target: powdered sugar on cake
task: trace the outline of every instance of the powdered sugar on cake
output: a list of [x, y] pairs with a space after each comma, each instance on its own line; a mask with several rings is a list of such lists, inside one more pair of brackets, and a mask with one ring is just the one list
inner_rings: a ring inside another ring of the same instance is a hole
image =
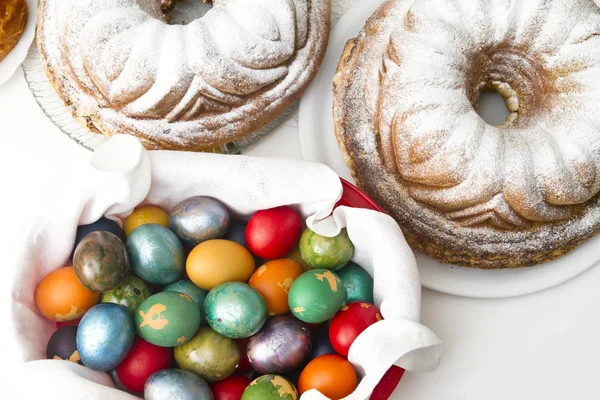
[[61, 81], [59, 92], [68, 104], [74, 104], [76, 117], [89, 119], [97, 130], [110, 134], [126, 132], [139, 134], [152, 147], [208, 148], [217, 143], [221, 144], [241, 136], [260, 121], [267, 122], [307, 84], [319, 65], [328, 38], [329, 0], [215, 0], [212, 8], [201, 18], [184, 25], [167, 25], [156, 1], [128, 0], [43, 0], [40, 19], [41, 27], [38, 39], [51, 80]]

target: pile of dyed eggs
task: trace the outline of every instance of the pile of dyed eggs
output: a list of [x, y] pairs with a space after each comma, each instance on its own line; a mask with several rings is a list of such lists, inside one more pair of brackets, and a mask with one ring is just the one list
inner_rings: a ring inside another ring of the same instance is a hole
[[57, 329], [47, 344], [47, 357], [81, 364], [93, 370], [108, 372], [117, 388], [150, 400], [225, 399], [262, 400], [279, 399], [294, 400], [307, 390], [317, 389], [331, 399], [344, 398], [356, 389], [357, 375], [347, 358], [350, 346], [359, 334], [382, 318], [373, 303], [373, 280], [365, 270], [350, 261], [354, 248], [345, 230], [333, 238], [322, 237], [304, 226], [301, 217], [289, 206], [256, 212], [248, 222], [231, 218], [225, 205], [209, 197], [194, 197], [177, 204], [170, 214], [156, 206], [141, 206], [123, 221], [123, 229], [115, 222], [104, 218], [92, 224], [78, 227], [71, 265], [53, 271], [42, 280], [36, 290], [35, 299], [39, 312], [56, 323]]

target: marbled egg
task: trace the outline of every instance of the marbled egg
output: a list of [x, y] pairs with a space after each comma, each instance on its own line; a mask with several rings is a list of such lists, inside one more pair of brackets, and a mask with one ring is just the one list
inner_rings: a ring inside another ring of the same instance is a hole
[[205, 311], [208, 322], [213, 329], [224, 336], [236, 339], [248, 337], [253, 335], [260, 330], [266, 320], [266, 305], [264, 300], [258, 292], [247, 284], [239, 282], [227, 282], [216, 287], [210, 291], [205, 300]]
[[309, 330], [304, 323], [290, 315], [283, 315], [269, 319], [259, 333], [253, 336], [248, 344], [247, 351], [250, 362], [253, 368], [263, 374], [285, 374], [301, 366], [307, 357], [311, 350], [311, 336]]
[[152, 291], [146, 282], [134, 275], [128, 275], [123, 280], [119, 286], [112, 290], [102, 294], [102, 303], [114, 303], [126, 307], [132, 316], [142, 302], [152, 295]]
[[183, 246], [175, 234], [169, 229], [161, 225], [155, 224], [144, 224], [133, 230], [127, 239], [126, 245], [130, 255], [132, 268], [135, 274], [141, 278], [153, 284], [166, 285], [176, 281], [182, 276], [185, 268], [185, 259]]
[[256, 379], [247, 387], [242, 396], [241, 400], [297, 400], [299, 396], [297, 389], [289, 380], [279, 375], [271, 375], [262, 376]]
[[370, 303], [374, 302], [373, 290], [374, 286], [373, 278], [361, 267], [353, 262], [349, 262], [346, 266], [336, 271], [336, 273], [342, 280], [346, 294], [345, 304], [358, 301]]
[[83, 285], [90, 290], [97, 292], [103, 292], [111, 290], [118, 286], [130, 270], [129, 259], [125, 246], [121, 240], [115, 235], [109, 232], [103, 231], [97, 231], [89, 234], [82, 239], [77, 246], [73, 258], [73, 265], [78, 278]]
[[169, 227], [181, 240], [187, 246], [194, 246], [207, 240], [226, 237], [230, 221], [230, 217], [226, 207], [220, 202], [212, 198], [201, 196], [197, 196], [183, 201], [176, 205], [169, 216]]
[[164, 288], [164, 291], [172, 291], [182, 293], [187, 295], [191, 297], [193, 301], [197, 304], [201, 314], [201, 320], [205, 322], [204, 309], [204, 302], [208, 292], [202, 289], [195, 285], [192, 281], [188, 279], [184, 279], [173, 283]]
[[135, 315], [135, 324], [137, 331], [142, 338], [149, 342], [158, 346], [169, 347], [173, 347], [184, 343], [191, 339], [195, 334], [200, 326], [201, 318], [200, 312], [197, 305], [188, 295], [177, 292], [162, 292], [151, 296], [140, 305]]
[[345, 292], [342, 281], [334, 272], [324, 269], [315, 269], [304, 273], [294, 281], [290, 289], [288, 298], [290, 309], [295, 316], [302, 321], [309, 323], [318, 323], [323, 322], [329, 319], [342, 307], [345, 297]]
[[202, 327], [194, 337], [188, 342], [175, 348], [174, 353], [175, 361], [179, 367], [195, 373], [210, 382], [215, 382], [227, 378], [235, 372], [236, 368], [240, 361], [240, 351], [236, 342], [232, 339], [223, 336], [208, 327]]
[[149, 378], [145, 385], [144, 392], [144, 400], [213, 400], [213, 396], [209, 386], [202, 378], [190, 372], [179, 369], [166, 369], [155, 373]]
[[78, 327], [76, 326], [65, 326], [54, 332], [50, 338], [46, 348], [46, 355], [47, 359], [63, 360], [75, 363], [82, 364], [77, 348], [76, 339]]
[[312, 268], [328, 269], [334, 271], [343, 267], [349, 262], [354, 252], [354, 247], [348, 236], [346, 228], [342, 229], [338, 235], [334, 237], [325, 237], [307, 228], [302, 234], [300, 238], [299, 247], [301, 255], [304, 261]]
[[121, 241], [125, 242], [126, 238], [124, 232], [118, 224], [118, 223], [112, 220], [103, 217], [93, 223], [85, 225], [81, 225], [77, 227], [73, 249], [71, 255], [71, 260], [72, 260], [75, 249], [79, 243], [84, 237], [93, 232], [98, 231], [105, 231], [110, 232], [116, 235]]
[[78, 328], [76, 340], [79, 354], [84, 365], [93, 370], [100, 371], [108, 371], [116, 367], [127, 355], [133, 343], [135, 332], [132, 318], [125, 307], [111, 303], [102, 303], [91, 308], [83, 317]]

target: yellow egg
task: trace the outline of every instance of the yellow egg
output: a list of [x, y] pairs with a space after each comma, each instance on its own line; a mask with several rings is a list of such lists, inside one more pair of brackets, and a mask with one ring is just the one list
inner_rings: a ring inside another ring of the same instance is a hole
[[217, 239], [203, 242], [196, 246], [189, 254], [186, 262], [186, 269], [189, 277], [195, 285], [205, 290], [209, 290], [223, 283], [232, 281], [247, 282], [253, 273], [255, 268], [255, 262], [253, 256], [246, 248], [239, 244], [232, 241]]
[[162, 209], [156, 206], [147, 205], [136, 208], [130, 216], [125, 219], [124, 228], [125, 235], [128, 236], [136, 228], [145, 224], [159, 224], [168, 227], [168, 214]]

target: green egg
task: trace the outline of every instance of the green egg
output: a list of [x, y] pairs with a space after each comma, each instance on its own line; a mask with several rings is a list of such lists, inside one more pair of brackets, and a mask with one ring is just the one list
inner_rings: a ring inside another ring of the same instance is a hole
[[354, 252], [354, 247], [348, 236], [346, 228], [342, 229], [338, 235], [334, 237], [328, 237], [322, 236], [307, 228], [303, 233], [300, 239], [299, 246], [302, 259], [313, 269], [318, 268], [326, 269], [334, 271], [341, 268], [349, 262]]
[[210, 382], [220, 381], [228, 377], [234, 373], [240, 361], [241, 355], [240, 350], [236, 342], [232, 339], [225, 337], [208, 327], [202, 327], [194, 337], [188, 342], [182, 345], [178, 346], [174, 349], [174, 357], [176, 362], [179, 367], [194, 373], [200, 376]]
[[189, 279], [185, 279], [173, 283], [164, 288], [164, 291], [172, 291], [186, 294], [191, 297], [194, 302], [198, 305], [201, 315], [201, 320], [205, 322], [204, 309], [204, 302], [208, 292], [202, 289], [197, 286]]
[[346, 266], [335, 272], [342, 280], [346, 294], [345, 304], [353, 302], [365, 302], [373, 304], [374, 302], [373, 289], [373, 278], [360, 266], [350, 261]]
[[177, 292], [162, 292], [151, 296], [144, 301], [138, 308], [135, 314], [135, 319], [136, 329], [139, 335], [147, 341], [158, 346], [169, 347], [174, 347], [187, 342], [196, 334], [200, 325], [201, 317], [198, 307], [191, 297], [185, 294]]
[[288, 302], [291, 310], [295, 317], [304, 322], [311, 323], [320, 323], [329, 319], [335, 315], [343, 305], [345, 298], [345, 292], [342, 280], [332, 271], [325, 269], [315, 269], [304, 273], [297, 278], [292, 285], [289, 291]]
[[254, 380], [245, 390], [240, 400], [297, 400], [299, 396], [297, 389], [290, 381], [282, 376], [270, 374], [271, 375], [264, 375]]
[[132, 316], [133, 315], [142, 302], [152, 295], [152, 292], [146, 282], [134, 275], [128, 275], [123, 280], [119, 286], [112, 290], [102, 294], [102, 303], [113, 303], [121, 305], [127, 308]]
[[262, 296], [254, 289], [247, 284], [239, 282], [226, 282], [212, 289], [207, 296], [204, 304], [207, 321], [212, 328], [219, 333], [229, 338], [238, 339], [249, 337], [258, 332], [264, 324], [267, 317], [266, 304]]

